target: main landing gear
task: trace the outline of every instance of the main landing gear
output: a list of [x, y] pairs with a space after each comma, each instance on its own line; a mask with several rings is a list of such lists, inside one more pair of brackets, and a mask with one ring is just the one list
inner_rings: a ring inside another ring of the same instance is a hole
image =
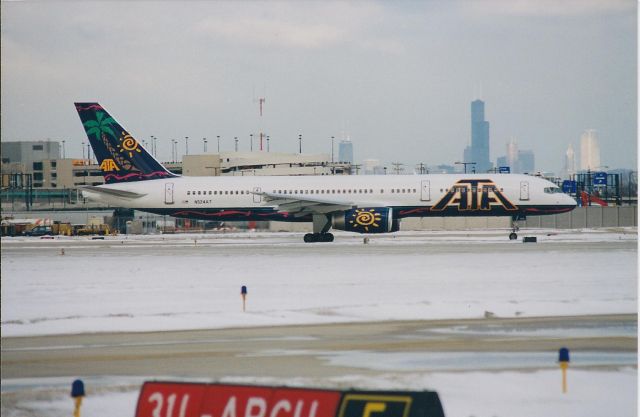
[[308, 233], [304, 235], [304, 242], [308, 243], [325, 242], [333, 242], [334, 238], [333, 234], [329, 233]]
[[511, 233], [509, 235], [509, 240], [516, 240], [518, 237], [517, 233], [520, 229], [518, 225], [518, 220], [521, 218], [514, 216], [511, 221], [511, 225], [512, 229]]
[[329, 215], [323, 214], [315, 214], [312, 216], [313, 220], [313, 233], [309, 233], [304, 235], [304, 243], [330, 242], [334, 242], [334, 238], [333, 234], [327, 232], [331, 226], [331, 219]]

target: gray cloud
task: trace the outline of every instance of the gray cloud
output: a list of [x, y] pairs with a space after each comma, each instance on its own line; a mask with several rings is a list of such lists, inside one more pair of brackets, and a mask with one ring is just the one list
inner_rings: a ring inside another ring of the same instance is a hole
[[[2, 140], [66, 138], [68, 148], [79, 154], [84, 135], [71, 103], [78, 100], [99, 100], [140, 139], [157, 136], [165, 158], [170, 154], [169, 138], [192, 138], [191, 150], [201, 150], [201, 138], [222, 135], [223, 149], [232, 149], [232, 136], [240, 136], [243, 150], [248, 148], [249, 134], [264, 130], [272, 136], [272, 150], [296, 151], [298, 134], [303, 132], [306, 151], [330, 152], [330, 136], [341, 137], [343, 130], [353, 138], [357, 159], [378, 158], [387, 161], [450, 163], [459, 159], [469, 138], [469, 102], [481, 93], [491, 125], [492, 159], [502, 154], [507, 140], [516, 136], [521, 148], [535, 150], [539, 169], [557, 170], [569, 141], [576, 145], [583, 129], [594, 128], [599, 132], [604, 164], [611, 166], [636, 166], [637, 75], [636, 6], [634, 1], [551, 1], [360, 2], [2, 2]], [[254, 95], [266, 95], [265, 116], [260, 120]]]

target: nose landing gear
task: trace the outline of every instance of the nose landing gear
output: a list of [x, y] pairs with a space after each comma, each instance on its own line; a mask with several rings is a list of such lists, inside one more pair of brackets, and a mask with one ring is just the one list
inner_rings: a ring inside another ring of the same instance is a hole
[[510, 234], [509, 235], [509, 240], [516, 240], [518, 237], [517, 233], [520, 229], [518, 225], [518, 220], [522, 220], [522, 218], [518, 216], [513, 216], [511, 220], [511, 226], [512, 230]]

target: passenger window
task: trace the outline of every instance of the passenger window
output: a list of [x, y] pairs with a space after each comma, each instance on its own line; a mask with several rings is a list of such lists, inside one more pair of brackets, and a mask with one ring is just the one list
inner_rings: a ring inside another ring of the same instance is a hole
[[417, 193], [417, 190], [415, 189], [413, 189], [413, 193]]
[[239, 193], [244, 194], [244, 190], [243, 190]]
[[211, 190], [207, 193], [210, 195], [212, 195], [212, 191]]
[[373, 193], [373, 190], [371, 189], [370, 188], [369, 193]]
[[228, 191], [223, 192], [226, 194], [224, 195], [228, 195]]
[[187, 195], [190, 195], [190, 191], [187, 191]]
[[394, 193], [396, 191], [393, 189], [391, 189], [391, 193]]
[[384, 191], [382, 188], [380, 191], [381, 194], [385, 192]]

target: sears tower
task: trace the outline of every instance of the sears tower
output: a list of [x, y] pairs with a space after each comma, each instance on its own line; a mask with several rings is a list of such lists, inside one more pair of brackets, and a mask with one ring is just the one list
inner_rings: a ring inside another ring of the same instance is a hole
[[476, 172], [481, 173], [489, 171], [493, 167], [490, 161], [489, 136], [489, 122], [485, 120], [484, 102], [480, 100], [476, 100], [471, 103], [471, 145], [466, 148], [464, 152], [464, 162], [475, 162], [475, 168]]

